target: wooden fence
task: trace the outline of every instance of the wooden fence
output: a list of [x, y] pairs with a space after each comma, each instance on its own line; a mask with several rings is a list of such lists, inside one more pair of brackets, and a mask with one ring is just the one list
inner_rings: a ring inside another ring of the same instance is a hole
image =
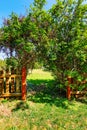
[[[70, 86], [74, 84], [74, 80], [72, 77], [68, 77], [67, 80], [68, 82], [66, 94], [66, 97], [70, 100], [72, 96], [76, 97], [77, 98], [84, 95], [87, 95], [87, 86], [86, 88], [87, 81], [83, 80], [85, 81], [80, 82], [81, 85], [85, 85], [85, 88], [83, 90], [79, 91], [77, 86], [77, 89], [70, 88], [72, 87]], [[77, 85], [78, 87], [78, 83], [75, 83]]]
[[8, 70], [3, 71], [5, 70], [0, 70], [0, 98], [9, 97], [15, 97], [22, 96], [22, 75], [17, 72], [19, 71], [12, 69], [10, 71], [7, 69]]
[[[26, 100], [26, 69], [24, 66], [21, 71], [22, 72], [13, 69], [9, 70], [10, 69], [4, 70], [0, 70], [0, 98], [13, 97], [20, 97], [23, 99], [21, 100]], [[75, 95], [77, 98], [79, 94], [80, 95], [87, 94], [87, 88], [86, 86], [85, 90], [81, 91], [75, 90], [77, 91], [72, 91], [74, 90], [70, 87], [72, 83], [73, 85], [73, 78], [69, 77], [67, 78], [68, 82], [66, 94], [67, 98], [70, 99], [72, 95]], [[87, 82], [81, 82], [83, 83], [87, 83]]]

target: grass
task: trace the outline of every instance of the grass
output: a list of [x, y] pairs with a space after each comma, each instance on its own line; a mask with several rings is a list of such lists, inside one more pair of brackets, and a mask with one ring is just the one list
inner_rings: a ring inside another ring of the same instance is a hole
[[53, 81], [54, 79], [52, 75], [50, 75], [52, 74], [46, 71], [40, 70], [42, 69], [37, 69], [36, 71], [36, 69], [31, 72], [33, 73], [27, 76], [27, 82], [28, 80], [30, 84], [31, 83], [35, 85], [47, 84]]
[[[56, 90], [58, 90], [53, 88], [54, 82], [54, 80], [50, 73], [41, 71], [42, 70], [35, 70], [31, 75], [27, 77], [29, 87], [27, 93], [27, 101], [25, 102], [15, 99], [8, 99], [10, 100], [5, 99], [1, 101], [0, 102], [0, 129], [3, 130], [86, 130], [87, 128], [87, 101], [86, 99], [81, 101], [79, 99], [78, 101], [74, 100], [69, 101], [65, 98], [58, 96]], [[56, 94], [53, 92], [54, 90], [56, 93]]]
[[39, 79], [40, 80], [50, 80], [54, 79], [52, 75], [50, 75], [52, 74], [46, 71], [44, 71], [40, 69], [34, 69], [32, 72], [32, 74], [28, 75], [28, 77], [31, 81], [31, 79], [35, 80]]

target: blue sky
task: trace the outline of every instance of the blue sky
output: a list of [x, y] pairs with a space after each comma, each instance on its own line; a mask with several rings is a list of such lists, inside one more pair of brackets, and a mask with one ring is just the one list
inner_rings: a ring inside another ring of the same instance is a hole
[[[8, 17], [11, 13], [12, 12], [14, 12], [20, 15], [20, 14], [24, 14], [22, 15], [26, 14], [26, 9], [30, 7], [28, 6], [33, 3], [34, 0], [0, 0], [0, 28], [2, 26], [3, 20], [3, 19]], [[57, 1], [55, 0], [47, 0], [46, 10], [47, 9], [48, 9]], [[83, 0], [85, 1], [86, 4], [87, 2], [87, 0]]]
[[[14, 12], [18, 14], [19, 16], [20, 14], [25, 15], [26, 13], [26, 9], [30, 7], [28, 6], [33, 3], [34, 0], [1, 0], [0, 3], [0, 26], [2, 26], [3, 20], [3, 19], [8, 17], [11, 13], [12, 12]], [[52, 5], [53, 4], [54, 4], [56, 0], [47, 0], [47, 4], [46, 7], [47, 9], [51, 7]]]

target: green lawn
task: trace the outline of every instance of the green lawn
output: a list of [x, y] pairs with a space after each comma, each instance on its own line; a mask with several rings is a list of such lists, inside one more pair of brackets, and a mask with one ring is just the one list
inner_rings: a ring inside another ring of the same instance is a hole
[[51, 75], [52, 74], [46, 71], [40, 70], [42, 69], [37, 69], [36, 71], [36, 69], [31, 72], [33, 73], [27, 76], [27, 81], [28, 79], [30, 84], [31, 83], [35, 85], [39, 85], [43, 84], [50, 83], [54, 80], [53, 76]]
[[65, 98], [60, 97], [51, 90], [57, 90], [53, 89], [54, 81], [54, 80], [50, 73], [41, 71], [42, 70], [34, 70], [32, 74], [27, 77], [28, 84], [29, 86], [28, 86], [27, 97], [27, 101], [25, 102], [16, 99], [4, 100], [0, 101], [0, 130], [87, 130], [87, 100], [82, 100], [74, 101], [76, 100], [69, 101]]
[[27, 78], [34, 80], [38, 80], [36, 79], [41, 80], [52, 80], [53, 78], [53, 76], [51, 75], [52, 74], [46, 71], [44, 71], [40, 69], [34, 69], [30, 75], [29, 74]]

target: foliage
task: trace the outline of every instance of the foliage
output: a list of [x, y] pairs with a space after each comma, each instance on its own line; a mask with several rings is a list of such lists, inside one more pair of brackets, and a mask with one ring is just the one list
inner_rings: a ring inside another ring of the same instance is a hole
[[[80, 74], [85, 73], [87, 72], [86, 66], [87, 62], [87, 55], [86, 51], [87, 43], [87, 20], [87, 4], [83, 4], [83, 0], [76, 0], [78, 1], [72, 0], [62, 0], [64, 1], [58, 0], [56, 4], [52, 6], [52, 7], [46, 15], [44, 15], [44, 22], [41, 24], [44, 24], [43, 27], [45, 31], [45, 39], [41, 38], [42, 40], [42, 42], [40, 42], [40, 55], [45, 62], [45, 67], [52, 71], [57, 80], [58, 80], [62, 83], [64, 83], [66, 75], [66, 71], [70, 71], [72, 72], [76, 71]], [[48, 24], [46, 28], [45, 27], [45, 21]], [[46, 40], [44, 44], [44, 39]], [[43, 21], [43, 16], [42, 19]], [[46, 43], [48, 44], [45, 44]]]
[[0, 68], [7, 66], [6, 65], [6, 61], [5, 60], [1, 60], [0, 58]]
[[[43, 4], [45, 4], [45, 0], [40, 1], [36, 0], [35, 1], [33, 5], [36, 7], [31, 7], [29, 14], [26, 16], [18, 16], [17, 14], [13, 13], [12, 13], [8, 19], [4, 19], [4, 25], [1, 29], [1, 33], [2, 32], [0, 36], [1, 36], [0, 41], [0, 46], [3, 51], [5, 51], [9, 59], [10, 57], [14, 58], [14, 56], [17, 63], [18, 61], [19, 66], [28, 66], [29, 68], [33, 68], [35, 60], [36, 60], [37, 55], [38, 35], [39, 32], [40, 34], [39, 29], [37, 25], [39, 21], [40, 22], [38, 18], [37, 20], [37, 14], [38, 16], [41, 12], [40, 11], [43, 7]], [[42, 15], [47, 12], [42, 12], [44, 13], [40, 15]], [[44, 36], [43, 32], [45, 31], [41, 30], [43, 31], [42, 33]], [[36, 14], [34, 13], [37, 12]], [[39, 10], [38, 9], [39, 7]]]
[[64, 85], [65, 85], [66, 75], [69, 71], [70, 73], [74, 72], [78, 73], [80, 75], [87, 72], [87, 52], [86, 54], [87, 48], [87, 4], [82, 2], [84, 2], [84, 0], [57, 0], [56, 4], [53, 5], [48, 11], [44, 10], [44, 6], [46, 2], [46, 0], [35, 0], [32, 6], [30, 7], [29, 12], [27, 16], [20, 16], [16, 15], [18, 14], [12, 13], [9, 18], [4, 20], [4, 26], [1, 28], [0, 33], [0, 44], [1, 48], [7, 52], [8, 57], [15, 57], [15, 58], [21, 68], [21, 66], [26, 66], [33, 69], [35, 61], [39, 61], [36, 59], [38, 58], [41, 63], [44, 63], [44, 67], [51, 71], [54, 75], [56, 79]]
[[[29, 27], [30, 28], [32, 23], [30, 22], [29, 26], [27, 26], [27, 22], [26, 24], [27, 18], [23, 17], [24, 16], [18, 17], [16, 14], [12, 13], [9, 19], [6, 20], [5, 18], [4, 22], [4, 26], [2, 28], [2, 38], [1, 43], [3, 46], [3, 51], [5, 51], [8, 57], [8, 58], [15, 59], [16, 63], [17, 61], [18, 63], [20, 66], [20, 67], [25, 65], [26, 67], [28, 62], [29, 63], [31, 67], [31, 63], [35, 62], [34, 61], [35, 55], [35, 51], [33, 50], [35, 50], [33, 42], [32, 44], [31, 36], [29, 40], [27, 37], [29, 36], [26, 36], [29, 31]], [[26, 29], [26, 25], [27, 27], [27, 32]]]
[[9, 58], [7, 58], [6, 61], [7, 68], [10, 67], [17, 68], [19, 66], [17, 60], [13, 57]]

